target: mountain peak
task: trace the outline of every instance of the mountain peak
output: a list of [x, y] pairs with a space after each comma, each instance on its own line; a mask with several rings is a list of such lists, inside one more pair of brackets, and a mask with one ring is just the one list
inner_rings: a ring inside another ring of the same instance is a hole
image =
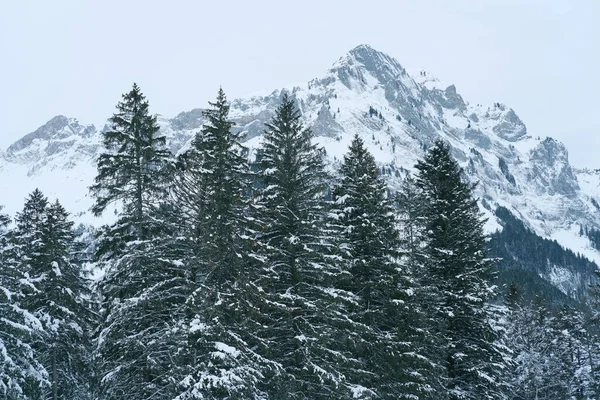
[[[26, 135], [9, 146], [5, 154], [10, 158], [21, 157], [27, 154], [26, 158], [31, 158], [31, 152], [37, 154], [41, 148], [46, 149], [51, 142], [64, 141], [69, 138], [82, 137], [88, 137], [97, 131], [93, 125], [82, 126], [76, 118], [69, 118], [63, 115], [59, 115], [54, 117], [33, 132]], [[51, 145], [50, 150], [55, 147]]]
[[[49, 139], [57, 133], [65, 129], [69, 124], [70, 120], [65, 116], [59, 115], [54, 117], [33, 132], [26, 135], [9, 146], [7, 150], [8, 153], [14, 153], [19, 151], [30, 145], [35, 139]], [[73, 121], [77, 124], [77, 119]]]
[[348, 52], [350, 54], [359, 54], [363, 53], [364, 54], [366, 53], [374, 55], [381, 52], [379, 52], [371, 46], [368, 44], [359, 44]]
[[331, 71], [336, 74], [341, 78], [347, 74], [357, 77], [363, 76], [365, 71], [377, 79], [380, 83], [385, 83], [396, 78], [400, 75], [405, 75], [406, 71], [398, 61], [392, 57], [375, 49], [367, 44], [362, 44], [355, 47], [342, 57], [332, 66]]

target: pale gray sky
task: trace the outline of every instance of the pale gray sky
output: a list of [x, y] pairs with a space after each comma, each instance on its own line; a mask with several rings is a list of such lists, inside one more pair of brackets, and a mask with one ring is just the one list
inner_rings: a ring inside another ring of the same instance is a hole
[[119, 98], [136, 81], [149, 99], [152, 112], [170, 116], [197, 107], [204, 107], [221, 84], [230, 98], [307, 81], [322, 74], [332, 63], [353, 47], [364, 42], [398, 59], [409, 70], [425, 69], [448, 84], [453, 83], [466, 100], [472, 103], [502, 102], [515, 109], [533, 135], [552, 136], [567, 143], [573, 165], [600, 168], [600, 160], [594, 155], [600, 151], [600, 23], [600, 0], [417, 0], [359, 1], [349, 0], [153, 1], [149, 0], [53, 1], [2, 0], [0, 12], [0, 147], [4, 147], [59, 114], [78, 118], [80, 122], [102, 124], [112, 113]]

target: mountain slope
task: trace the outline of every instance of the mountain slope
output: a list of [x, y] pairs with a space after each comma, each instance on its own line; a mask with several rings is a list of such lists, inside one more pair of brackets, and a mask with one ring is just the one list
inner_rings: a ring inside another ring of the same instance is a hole
[[[231, 115], [245, 133], [251, 151], [259, 145], [264, 124], [273, 114], [285, 89], [295, 98], [307, 124], [312, 127], [334, 166], [340, 161], [355, 133], [362, 137], [394, 188], [434, 140], [441, 138], [450, 143], [455, 157], [465, 169], [467, 178], [478, 183], [476, 190], [482, 208], [489, 220], [486, 227], [490, 232], [502, 228], [493, 212], [500, 205], [521, 219], [526, 226], [540, 236], [557, 240], [560, 244], [600, 263], [600, 254], [591, 248], [587, 239], [577, 234], [580, 224], [600, 230], [600, 174], [595, 171], [579, 171], [571, 167], [565, 145], [551, 138], [543, 138], [543, 132], [530, 133], [512, 108], [498, 103], [489, 106], [473, 105], [464, 100], [453, 85], [445, 87], [424, 71], [411, 76], [394, 58], [361, 44], [342, 57], [322, 76], [304, 85], [275, 90], [268, 94], [231, 100]], [[95, 174], [94, 160], [101, 150], [100, 130], [90, 125], [84, 126], [74, 119], [58, 116], [39, 129], [16, 142], [0, 155], [0, 203], [5, 203], [8, 212], [14, 213], [21, 207], [23, 199], [34, 187], [38, 187], [51, 197], [57, 197], [81, 221], [99, 225], [100, 220], [91, 217], [89, 210], [91, 203], [87, 190]], [[202, 109], [193, 109], [171, 118], [159, 117], [161, 128], [174, 152], [185, 149], [194, 133], [199, 130], [203, 122]], [[109, 211], [102, 221], [113, 218]]]

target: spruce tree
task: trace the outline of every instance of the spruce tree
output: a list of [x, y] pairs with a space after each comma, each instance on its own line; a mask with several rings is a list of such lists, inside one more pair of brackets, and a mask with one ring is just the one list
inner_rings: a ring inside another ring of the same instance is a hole
[[134, 83], [131, 91], [123, 95], [122, 100], [117, 105], [117, 112], [112, 116], [110, 129], [103, 133], [105, 152], [100, 155], [97, 162], [98, 173], [90, 190], [96, 201], [91, 211], [96, 215], [101, 215], [110, 204], [121, 202], [123, 210], [120, 216], [119, 232], [123, 235], [129, 235], [139, 240], [145, 239], [151, 233], [153, 220], [151, 215], [163, 191], [163, 178], [164, 166], [171, 155], [166, 147], [166, 138], [160, 134], [156, 116], [149, 115], [149, 104], [139, 87]]
[[357, 350], [352, 356], [363, 361], [361, 368], [351, 370], [362, 373], [357, 378], [361, 386], [371, 388], [379, 398], [391, 399], [412, 398], [426, 398], [433, 390], [433, 385], [426, 381], [431, 375], [431, 363], [422, 352], [424, 335], [419, 330], [422, 318], [414, 296], [417, 292], [416, 283], [406, 265], [401, 262], [400, 236], [397, 228], [396, 213], [388, 193], [387, 185], [379, 175], [375, 160], [365, 147], [364, 143], [356, 134], [340, 168], [341, 177], [334, 190], [335, 210], [340, 228], [340, 244], [347, 269], [350, 273], [349, 280], [344, 286], [360, 301], [354, 306], [349, 308], [348, 317], [355, 322], [353, 327], [355, 342], [350, 346]]
[[[45, 251], [43, 228], [46, 221], [48, 200], [39, 189], [35, 189], [27, 198], [22, 211], [16, 215], [15, 223], [16, 227], [11, 233], [12, 245], [11, 254], [23, 276], [23, 280], [25, 283], [21, 305], [27, 312], [34, 316], [40, 323], [37, 329], [31, 332], [31, 337], [28, 341], [35, 353], [35, 356], [40, 363], [47, 364], [46, 354], [43, 348], [49, 337], [48, 329], [52, 324], [52, 319], [45, 308], [45, 301], [44, 285], [46, 278], [46, 270], [49, 266], [49, 258]], [[34, 379], [27, 387], [25, 391], [27, 396], [35, 398], [41, 397], [48, 393], [48, 386], [39, 386]]]
[[418, 162], [415, 183], [421, 197], [423, 226], [425, 232], [423, 245], [426, 256], [424, 282], [431, 295], [428, 300], [428, 312], [435, 314], [437, 322], [432, 331], [443, 344], [439, 362], [445, 366], [447, 395], [451, 399], [493, 399], [502, 397], [502, 383], [499, 378], [504, 365], [498, 346], [498, 337], [489, 322], [491, 316], [488, 301], [493, 293], [492, 282], [492, 261], [486, 257], [483, 227], [484, 222], [475, 199], [472, 194], [472, 187], [462, 180], [462, 170], [450, 154], [449, 146], [437, 140], [422, 160]]
[[186, 307], [189, 311], [188, 327], [190, 370], [184, 380], [180, 399], [256, 399], [265, 397], [256, 384], [271, 363], [256, 351], [262, 344], [253, 336], [258, 327], [254, 316], [257, 312], [257, 293], [251, 280], [253, 263], [250, 255], [251, 221], [249, 214], [250, 174], [244, 148], [241, 143], [241, 133], [233, 129], [234, 124], [229, 118], [229, 104], [221, 88], [216, 99], [203, 113], [207, 121], [193, 141], [192, 148], [179, 159], [179, 172], [175, 181], [174, 196], [179, 212], [184, 217], [183, 232], [188, 239], [184, 244], [185, 263], [192, 285]]
[[186, 297], [180, 293], [185, 278], [165, 239], [173, 233], [165, 219], [166, 172], [169, 168], [170, 154], [166, 147], [166, 139], [160, 132], [155, 116], [149, 115], [149, 104], [135, 83], [132, 90], [124, 96], [111, 120], [111, 128], [104, 133], [105, 152], [98, 158], [98, 173], [91, 191], [96, 201], [91, 211], [99, 215], [112, 203], [121, 205], [122, 209], [115, 224], [102, 230], [97, 257], [108, 271], [99, 286], [103, 297], [100, 311], [103, 321], [96, 333], [97, 347], [95, 357], [98, 362], [99, 375], [97, 392], [109, 399], [126, 396], [130, 399], [143, 399], [152, 396], [168, 397], [176, 395], [177, 374], [171, 372], [182, 346], [174, 331], [178, 319], [175, 310], [181, 309]]
[[[128, 244], [126, 248], [127, 253], [116, 260], [114, 268], [110, 268], [100, 286], [103, 297], [100, 313], [103, 319], [97, 333], [97, 349], [95, 355], [100, 373], [98, 392], [107, 399], [119, 399], [125, 396], [129, 399], [144, 399], [154, 396], [175, 398], [181, 378], [182, 352], [186, 345], [186, 336], [179, 326], [188, 288], [187, 278], [179, 257], [178, 248], [171, 246], [177, 242], [168, 235], [176, 232], [165, 227], [160, 233], [139, 243]], [[163, 215], [156, 213], [157, 219]]]
[[0, 214], [0, 397], [10, 400], [26, 400], [31, 387], [39, 388], [48, 387], [48, 373], [40, 361], [32, 345], [33, 339], [37, 337], [42, 328], [42, 324], [37, 317], [23, 307], [22, 302], [28, 287], [22, 269], [15, 256], [12, 241], [8, 238], [7, 226], [10, 221], [6, 214]]
[[426, 367], [422, 369], [423, 378], [427, 385], [427, 391], [421, 398], [444, 399], [448, 398], [448, 394], [445, 389], [445, 363], [443, 350], [444, 342], [442, 335], [435, 334], [433, 329], [439, 322], [435, 307], [437, 296], [437, 289], [433, 286], [426, 267], [427, 253], [425, 245], [426, 241], [425, 219], [424, 217], [427, 201], [422, 195], [411, 174], [407, 174], [402, 181], [399, 191], [395, 195], [395, 203], [398, 216], [399, 233], [402, 252], [401, 266], [412, 283], [411, 298], [409, 302], [412, 306], [417, 319], [414, 323], [417, 328], [415, 342], [419, 344], [420, 352], [428, 357]]
[[32, 345], [38, 359], [45, 367], [48, 372], [49, 386], [43, 388], [35, 385], [31, 386], [29, 396], [54, 399], [75, 397], [85, 399], [90, 397], [89, 381], [92, 376], [88, 367], [90, 360], [90, 347], [88, 339], [90, 331], [90, 315], [87, 301], [88, 291], [80, 266], [73, 263], [74, 237], [72, 229], [73, 223], [68, 220], [68, 214], [58, 201], [49, 205], [45, 196], [37, 188], [28, 198], [22, 212], [17, 215], [15, 229], [13, 233], [14, 253], [18, 260], [22, 260], [21, 268], [25, 271], [28, 290], [24, 294], [22, 305], [41, 322], [41, 328], [33, 338]]
[[89, 285], [83, 276], [82, 265], [76, 262], [73, 222], [69, 220], [69, 214], [57, 200], [48, 206], [42, 231], [44, 239], [44, 251], [50, 264], [46, 266], [46, 279], [41, 290], [45, 298], [47, 313], [52, 319], [52, 327], [49, 331], [50, 338], [45, 345], [46, 361], [52, 393], [50, 399], [76, 398], [84, 400], [91, 397], [89, 382], [91, 377], [91, 348], [90, 337], [93, 319], [89, 302]]
[[266, 377], [260, 384], [272, 399], [305, 399], [344, 398], [345, 392], [340, 365], [345, 359], [331, 349], [336, 334], [335, 323], [344, 317], [342, 313], [336, 311], [336, 289], [331, 283], [332, 277], [337, 275], [336, 266], [332, 263], [326, 224], [324, 195], [326, 187], [327, 177], [324, 167], [322, 150], [314, 144], [312, 132], [304, 127], [294, 101], [285, 93], [274, 117], [267, 123], [257, 161], [260, 188], [256, 204], [259, 209], [257, 218], [261, 225], [257, 241], [263, 264], [257, 282], [266, 300], [263, 306], [263, 315], [267, 317], [259, 334], [268, 344], [267, 357], [280, 363], [281, 370]]

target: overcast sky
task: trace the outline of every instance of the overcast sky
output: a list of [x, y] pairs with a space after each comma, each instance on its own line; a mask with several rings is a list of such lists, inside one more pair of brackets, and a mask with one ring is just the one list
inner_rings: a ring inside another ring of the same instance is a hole
[[262, 1], [163, 1], [3, 0], [0, 11], [0, 148], [4, 147], [59, 114], [77, 118], [83, 123], [101, 124], [112, 114], [121, 94], [129, 90], [135, 80], [150, 100], [151, 111], [171, 117], [182, 111], [207, 105], [221, 84], [230, 98], [307, 81], [323, 74], [334, 61], [358, 44], [366, 43], [398, 59], [409, 70], [425, 69], [445, 83], [454, 83], [465, 99], [472, 103], [502, 102], [515, 109], [534, 136], [552, 136], [568, 144], [573, 165], [600, 168], [600, 64], [600, 0], [418, 0], [358, 1], [343, 0]]

